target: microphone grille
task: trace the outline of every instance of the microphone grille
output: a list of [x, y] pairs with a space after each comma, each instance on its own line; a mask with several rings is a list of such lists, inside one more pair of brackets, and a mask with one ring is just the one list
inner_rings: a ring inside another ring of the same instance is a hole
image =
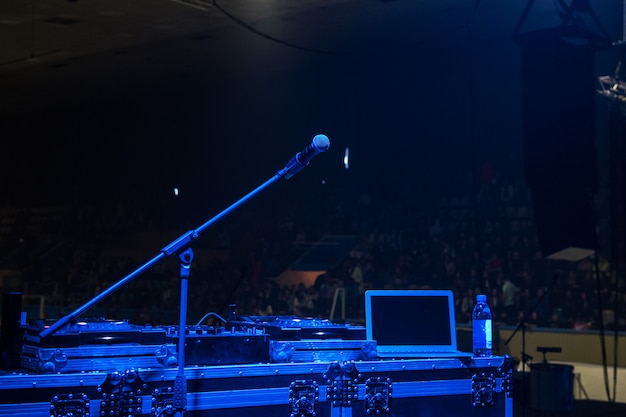
[[324, 152], [328, 150], [330, 146], [330, 142], [327, 136], [322, 134], [317, 134], [313, 139], [312, 144], [315, 149], [320, 152]]

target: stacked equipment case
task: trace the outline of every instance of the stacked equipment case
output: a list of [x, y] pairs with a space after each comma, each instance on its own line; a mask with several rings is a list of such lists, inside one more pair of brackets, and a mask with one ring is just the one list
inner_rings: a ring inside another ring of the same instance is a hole
[[[59, 367], [59, 360], [53, 366], [41, 361], [56, 349], [46, 346], [41, 348], [42, 355], [33, 354], [37, 347], [26, 345], [26, 368], [0, 372], [0, 415], [29, 417], [164, 416], [182, 415], [216, 417], [363, 417], [368, 416], [425, 417], [468, 416], [497, 417], [512, 416], [512, 360], [507, 356], [418, 359], [380, 359], [375, 356], [375, 341], [358, 340], [358, 331], [350, 340], [301, 338], [285, 341], [268, 340], [269, 331], [243, 328], [206, 332], [187, 339], [186, 348], [202, 351], [221, 352], [217, 347], [228, 337], [227, 349], [235, 351], [238, 344], [244, 347], [233, 357], [220, 352], [223, 364], [198, 354], [196, 363], [186, 362], [183, 375], [176, 363], [173, 338], [168, 338], [169, 331], [164, 331], [163, 344], [155, 343], [155, 328], [140, 333], [149, 333], [154, 360], [148, 360], [144, 353], [138, 361], [136, 352], [141, 349], [135, 343], [100, 346], [87, 345], [67, 348], [76, 354], [82, 350], [86, 352], [73, 366]], [[297, 346], [301, 352], [284, 360], [274, 360], [270, 351], [277, 343]], [[113, 359], [105, 358], [108, 347]], [[57, 348], [58, 354], [63, 355], [63, 348]], [[163, 350], [170, 353], [163, 359]], [[313, 354], [317, 349], [324, 354]], [[255, 349], [245, 355], [251, 346]], [[126, 348], [128, 355], [120, 354]]]
[[[390, 415], [395, 417], [466, 416], [499, 417], [512, 415], [512, 383], [510, 362], [507, 357], [471, 359], [468, 364], [456, 359], [288, 363], [186, 367], [186, 387], [183, 403], [186, 415], [224, 417], [245, 416], [268, 417], [310, 417]], [[30, 374], [17, 372], [0, 376], [0, 416], [74, 417], [79, 416], [168, 416], [180, 408], [177, 404], [176, 369], [139, 368], [70, 374]]]

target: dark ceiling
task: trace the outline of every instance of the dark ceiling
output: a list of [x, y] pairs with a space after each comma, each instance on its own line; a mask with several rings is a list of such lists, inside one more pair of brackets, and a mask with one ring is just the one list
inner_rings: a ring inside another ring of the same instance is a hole
[[[31, 2], [4, 0], [0, 14], [1, 165], [3, 205], [32, 205], [120, 198], [151, 200], [178, 187], [196, 202], [221, 207], [271, 177], [318, 132], [329, 135], [332, 149], [320, 156], [287, 187], [303, 190], [314, 205], [318, 184], [354, 189], [375, 188], [381, 189], [465, 187], [469, 173], [486, 161], [492, 161], [503, 174], [515, 177], [523, 167], [521, 46], [511, 36], [561, 24], [570, 1], [428, 0], [215, 0], [132, 0], [40, 0]], [[574, 24], [617, 40], [622, 37], [622, 0], [576, 1]], [[618, 55], [614, 48], [598, 49], [593, 67], [599, 75], [613, 70]], [[350, 148], [351, 170], [343, 168], [344, 150]]]

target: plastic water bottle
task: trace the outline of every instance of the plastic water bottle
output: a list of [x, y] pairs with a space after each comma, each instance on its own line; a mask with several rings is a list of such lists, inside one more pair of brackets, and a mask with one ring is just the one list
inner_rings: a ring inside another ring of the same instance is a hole
[[473, 310], [472, 318], [473, 332], [473, 350], [474, 356], [492, 356], [492, 315], [489, 307], [486, 301], [486, 295], [477, 295], [476, 300], [476, 304]]

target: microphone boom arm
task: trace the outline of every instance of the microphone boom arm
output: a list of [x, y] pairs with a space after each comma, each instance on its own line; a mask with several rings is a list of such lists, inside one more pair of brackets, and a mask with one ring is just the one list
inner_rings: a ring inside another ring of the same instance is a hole
[[[284, 168], [280, 170], [272, 177], [196, 229], [188, 231], [163, 248], [160, 253], [132, 272], [72, 312], [53, 323], [47, 328], [41, 331], [39, 335], [42, 340], [57, 331], [69, 323], [75, 323], [77, 317], [104, 299], [165, 258], [175, 254], [180, 254], [190, 247], [193, 241], [197, 239], [202, 232], [228, 215], [275, 182], [282, 178], [288, 179], [304, 168], [313, 157], [319, 153], [327, 150], [329, 145], [328, 138], [323, 135], [317, 135], [311, 144], [302, 152], [295, 155]], [[306, 164], [302, 164], [299, 159], [302, 154], [308, 155]]]

